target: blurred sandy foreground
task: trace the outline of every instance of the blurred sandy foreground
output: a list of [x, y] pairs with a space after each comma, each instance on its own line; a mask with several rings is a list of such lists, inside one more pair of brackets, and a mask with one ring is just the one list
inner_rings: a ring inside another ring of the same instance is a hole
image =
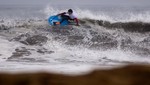
[[1, 73], [0, 76], [0, 85], [150, 85], [150, 66], [146, 65], [132, 65], [128, 66], [104, 70], [96, 70], [86, 74], [78, 75], [68, 75], [52, 73], [45, 72], [27, 73]]

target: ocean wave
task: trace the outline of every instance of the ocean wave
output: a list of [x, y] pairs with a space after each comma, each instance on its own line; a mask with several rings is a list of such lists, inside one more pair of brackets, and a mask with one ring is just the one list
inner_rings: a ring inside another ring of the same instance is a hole
[[[103, 10], [99, 11], [88, 10], [88, 9], [75, 8], [74, 10], [75, 12], [75, 16], [76, 14], [79, 18], [81, 26], [83, 26], [83, 25], [87, 27], [91, 25], [99, 26], [104, 27], [110, 29], [124, 29], [125, 31], [136, 32], [149, 32], [150, 30], [150, 12], [149, 10], [145, 10], [140, 12], [141, 11], [135, 12], [137, 11], [129, 11], [131, 10], [122, 11], [117, 9], [117, 11], [113, 9], [112, 8], [111, 12]], [[45, 18], [38, 18], [37, 16], [33, 17], [23, 18], [6, 18], [4, 17], [0, 19], [0, 29], [6, 29], [16, 27], [27, 27], [25, 28], [34, 27], [42, 27], [49, 26], [47, 22], [47, 20], [50, 16], [55, 15], [62, 12], [67, 11], [67, 9], [61, 8], [63, 9], [58, 9], [58, 8], [47, 5], [42, 11], [42, 9], [38, 11], [41, 15], [43, 13], [45, 16]], [[29, 15], [32, 15], [34, 13], [29, 13]], [[21, 13], [24, 14], [26, 15], [26, 13]], [[98, 8], [101, 9], [103, 8]]]
[[[67, 63], [78, 63], [80, 62], [86, 64], [106, 64], [110, 62], [116, 64], [114, 63], [127, 62], [125, 61], [135, 62], [139, 61], [140, 62], [144, 62], [149, 60], [149, 58], [142, 58], [145, 57], [149, 57], [150, 53], [149, 44], [149, 33], [131, 33], [125, 32], [121, 30], [113, 30], [106, 29], [97, 24], [95, 20], [89, 20], [83, 19], [81, 20], [81, 25], [80, 27], [73, 26], [73, 29], [58, 29], [58, 31], [54, 29], [51, 30], [51, 26], [48, 25], [47, 20], [43, 19], [44, 20], [35, 20], [29, 19], [31, 20], [13, 20], [12, 24], [11, 25], [11, 21], [4, 20], [0, 23], [2, 27], [0, 28], [5, 28], [4, 30], [0, 29], [0, 36], [2, 36], [6, 39], [8, 39], [7, 43], [8, 42], [14, 42], [15, 45], [18, 45], [18, 49], [17, 47], [13, 48], [12, 55], [9, 55], [7, 60], [9, 61], [22, 62], [52, 62]], [[48, 58], [46, 57], [47, 55], [52, 57]], [[77, 60], [74, 61], [74, 56]], [[5, 45], [7, 49], [7, 44], [5, 44]], [[4, 53], [0, 54], [4, 56]], [[3, 46], [3, 42], [0, 42], [2, 44]], [[82, 22], [83, 21], [85, 21], [85, 23]], [[41, 56], [39, 59], [39, 55]], [[143, 59], [143, 61], [140, 60]], [[132, 57], [135, 56], [134, 58]], [[140, 56], [142, 57], [137, 57]]]
[[116, 28], [120, 29], [124, 29], [125, 31], [136, 32], [150, 32], [150, 28], [149, 30], [150, 26], [150, 23], [140, 22], [139, 21], [135, 22], [115, 22], [113, 23], [109, 21], [100, 20], [88, 19], [83, 19], [79, 21], [83, 24], [87, 24], [88, 23], [96, 25], [101, 26], [112, 29]]
[[[100, 26], [110, 29], [122, 29], [126, 31], [133, 32], [150, 32], [150, 23], [142, 22], [139, 21], [135, 22], [114, 22], [102, 20], [98, 20], [86, 18], [78, 20], [80, 21], [81, 26], [88, 26], [92, 25], [96, 26]], [[42, 19], [44, 20], [40, 19], [36, 20], [37, 19], [28, 19], [26, 20], [0, 20], [0, 29], [7, 29], [15, 27], [21, 27], [19, 28], [24, 27], [28, 28], [31, 27], [42, 27], [49, 26], [47, 20], [48, 19]]]
[[[99, 11], [95, 11], [87, 9], [77, 8], [72, 9], [75, 11], [75, 15], [76, 15], [81, 19], [87, 18], [89, 19], [96, 20], [100, 20], [109, 21], [113, 23], [118, 22], [137, 22], [137, 21], [139, 22], [150, 23], [150, 10], [146, 10], [142, 11], [142, 10], [138, 12], [135, 10], [138, 10], [138, 8], [134, 10], [131, 11], [130, 9], [126, 10], [122, 10], [118, 8], [119, 9], [111, 9], [111, 11], [105, 10], [103, 9], [105, 8], [99, 8]], [[59, 13], [67, 11], [67, 9], [60, 9], [47, 5], [49, 6], [45, 7], [44, 12], [47, 16], [47, 18], [52, 15], [55, 15]]]
[[[146, 17], [142, 16], [140, 20], [127, 20], [128, 18], [123, 17], [123, 19], [118, 18], [101, 13], [96, 13], [89, 11], [77, 9], [75, 10], [79, 16], [81, 26], [69, 26], [72, 28], [66, 29], [56, 29], [49, 25], [47, 21], [48, 17], [57, 14], [66, 10], [58, 10], [53, 7], [49, 9], [46, 9], [47, 13], [47, 18], [38, 18], [32, 17], [24, 18], [20, 18], [16, 14], [17, 18], [12, 17], [10, 18], [0, 18], [0, 46], [2, 50], [0, 50], [0, 60], [4, 64], [1, 64], [1, 69], [6, 70], [16, 70], [28, 67], [32, 68], [35, 67], [43, 69], [43, 65], [45, 69], [46, 68], [56, 67], [60, 66], [66, 69], [68, 66], [72, 68], [72, 65], [76, 66], [85, 65], [95, 66], [106, 65], [116, 65], [134, 63], [150, 63], [150, 41], [149, 24], [150, 22], [146, 21]], [[26, 15], [26, 14], [24, 9], [22, 14]], [[29, 13], [30, 15], [35, 13]], [[124, 29], [125, 31], [121, 30]], [[124, 32], [129, 31], [131, 32]], [[145, 17], [145, 22], [144, 20]], [[63, 27], [66, 28], [68, 27]]]

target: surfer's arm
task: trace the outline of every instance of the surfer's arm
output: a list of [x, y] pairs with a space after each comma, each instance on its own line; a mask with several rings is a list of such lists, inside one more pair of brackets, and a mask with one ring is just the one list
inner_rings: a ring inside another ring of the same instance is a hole
[[61, 15], [65, 15], [67, 13], [65, 12], [62, 13], [56, 15], [59, 15], [57, 16]]

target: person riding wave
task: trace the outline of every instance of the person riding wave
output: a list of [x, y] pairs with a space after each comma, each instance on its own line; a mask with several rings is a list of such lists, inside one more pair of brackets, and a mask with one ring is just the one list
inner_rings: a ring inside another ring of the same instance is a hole
[[57, 15], [62, 17], [62, 21], [60, 22], [61, 24], [64, 20], [68, 20], [75, 21], [77, 26], [79, 26], [79, 21], [77, 17], [73, 14], [73, 10], [71, 9], [69, 9], [68, 12], [64, 12]]

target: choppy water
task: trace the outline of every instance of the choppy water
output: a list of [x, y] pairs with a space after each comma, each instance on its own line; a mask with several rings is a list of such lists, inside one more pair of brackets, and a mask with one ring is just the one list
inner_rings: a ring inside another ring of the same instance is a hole
[[66, 72], [80, 72], [88, 70], [95, 67], [110, 66], [139, 63], [150, 64], [150, 11], [149, 7], [105, 7], [93, 6], [73, 7], [80, 20], [81, 27], [71, 26], [63, 27], [65, 29], [60, 29], [61, 27], [56, 27], [54, 28], [48, 25], [47, 20], [48, 17], [63, 11], [67, 10], [68, 7], [46, 6], [47, 7], [31, 6], [1, 6], [0, 11], [0, 49], [1, 47], [0, 54], [0, 71], [11, 71], [42, 70], [51, 71]]

